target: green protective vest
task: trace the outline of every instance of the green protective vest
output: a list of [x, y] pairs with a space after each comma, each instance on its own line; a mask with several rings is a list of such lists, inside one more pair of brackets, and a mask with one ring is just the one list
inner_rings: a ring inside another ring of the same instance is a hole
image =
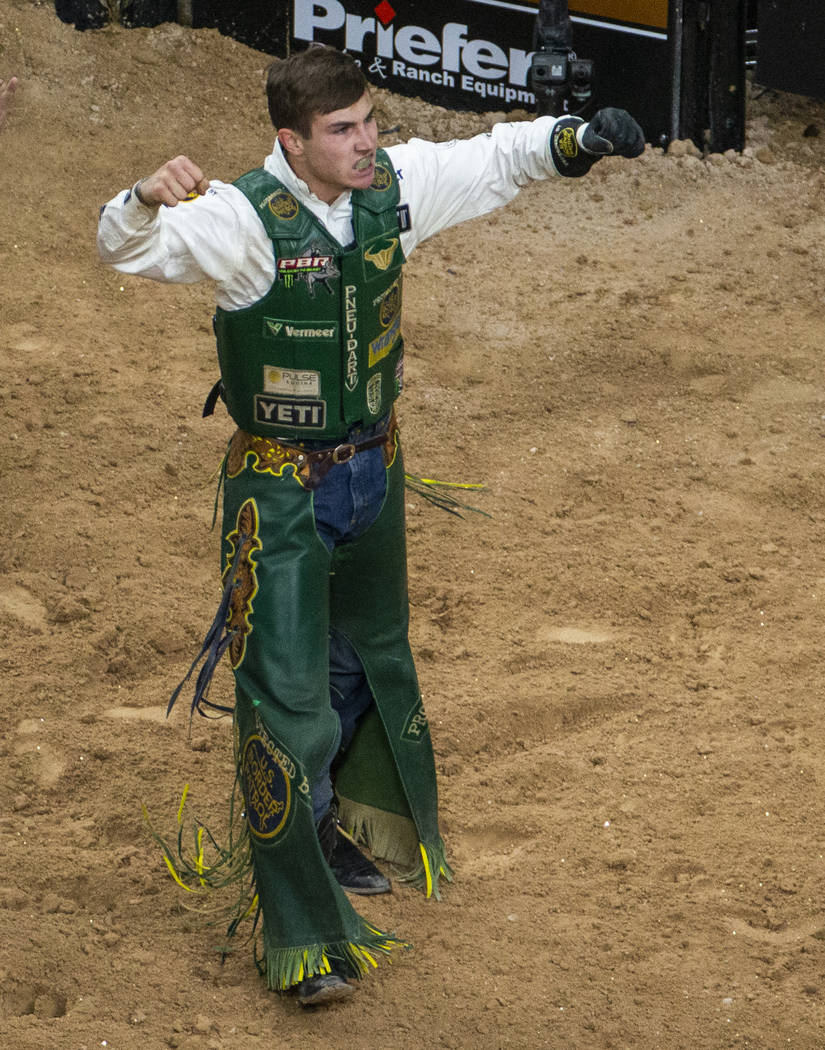
[[228, 412], [241, 429], [262, 436], [291, 440], [342, 439], [353, 425], [374, 423], [388, 412], [402, 388], [403, 344], [400, 329], [404, 254], [400, 244], [398, 180], [386, 152], [378, 151], [372, 186], [351, 192], [355, 244], [343, 249], [307, 207], [303, 207], [282, 183], [261, 168], [245, 174], [235, 184], [251, 202], [273, 243], [276, 277], [268, 293], [256, 303], [233, 312], [218, 308], [214, 319], [218, 353]]

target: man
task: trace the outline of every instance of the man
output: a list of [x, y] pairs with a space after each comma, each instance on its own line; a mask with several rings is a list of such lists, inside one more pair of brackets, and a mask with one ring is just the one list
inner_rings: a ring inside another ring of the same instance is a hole
[[[371, 926], [355, 912], [344, 892], [375, 893], [391, 889], [387, 878], [341, 832], [342, 827], [379, 857], [401, 864], [428, 895], [438, 896], [439, 879], [452, 877], [439, 833], [433, 753], [409, 647], [403, 512], [404, 474], [393, 407], [403, 383], [403, 342], [400, 331], [402, 265], [417, 244], [436, 232], [507, 203], [529, 179], [583, 175], [601, 154], [639, 155], [645, 146], [642, 131], [624, 110], [601, 110], [588, 125], [573, 116], [502, 125], [469, 141], [435, 144], [416, 140], [380, 151], [372, 100], [362, 72], [350, 55], [318, 46], [271, 65], [266, 93], [278, 140], [262, 166], [229, 185], [209, 180], [193, 160], [180, 155], [109, 202], [102, 211], [98, 240], [101, 257], [123, 272], [179, 283], [211, 278], [216, 287], [215, 331], [226, 407], [238, 426], [224, 464], [223, 601], [204, 652], [208, 669], [226, 647], [234, 670], [238, 758], [256, 889], [263, 919], [263, 968], [273, 989], [295, 989], [304, 1006], [344, 999], [378, 955], [401, 943]], [[198, 682], [195, 704], [206, 703], [207, 671]]]

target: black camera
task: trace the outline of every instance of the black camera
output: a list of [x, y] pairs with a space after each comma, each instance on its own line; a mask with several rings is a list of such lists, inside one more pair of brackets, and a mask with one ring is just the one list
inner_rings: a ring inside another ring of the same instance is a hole
[[593, 98], [593, 61], [578, 58], [572, 47], [572, 27], [567, 0], [541, 0], [535, 26], [533, 46], [534, 50], [530, 70], [530, 86], [536, 97], [538, 115], [560, 116], [565, 113], [582, 116]]

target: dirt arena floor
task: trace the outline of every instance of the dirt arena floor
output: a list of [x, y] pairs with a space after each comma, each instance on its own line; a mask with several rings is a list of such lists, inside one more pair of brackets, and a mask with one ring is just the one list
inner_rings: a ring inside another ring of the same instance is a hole
[[[164, 714], [166, 699], [194, 655], [217, 602], [218, 532], [210, 530], [217, 470], [231, 427], [223, 410], [203, 421], [200, 406], [216, 375], [209, 286], [169, 287], [121, 276], [98, 263], [94, 239], [99, 205], [179, 151], [227, 181], [260, 162], [272, 145], [261, 86], [268, 57], [211, 32], [174, 27], [77, 33], [46, 5], [0, 0], [0, 76], [22, 79], [0, 143], [0, 330], [2, 427], [0, 909], [0, 1042], [5, 1050], [308, 1050], [441, 1047], [534, 1050], [818, 1049], [825, 1045], [825, 757], [822, 746], [825, 465], [823, 272], [825, 107], [799, 98], [752, 90], [745, 153], [703, 158], [684, 148], [601, 162], [587, 178], [530, 186], [510, 208], [435, 238], [410, 259], [407, 289], [408, 381], [400, 412], [410, 472], [485, 486], [466, 498], [487, 513], [454, 518], [409, 492], [412, 633], [439, 765], [444, 831], [458, 877], [439, 904], [403, 887], [362, 905], [364, 915], [415, 945], [369, 977], [349, 1004], [312, 1012], [265, 990], [245, 942], [222, 965], [216, 950], [222, 931], [189, 911], [143, 824], [142, 807], [171, 835], [185, 784], [192, 816], [220, 826], [233, 773], [229, 724]], [[446, 139], [482, 131], [503, 114], [461, 115], [379, 92], [382, 143], [413, 135]], [[212, 696], [231, 696], [231, 675], [222, 669]]]

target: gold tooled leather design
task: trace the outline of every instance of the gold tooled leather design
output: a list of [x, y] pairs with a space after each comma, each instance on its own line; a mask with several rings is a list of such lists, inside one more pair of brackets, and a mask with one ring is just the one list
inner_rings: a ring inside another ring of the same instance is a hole
[[259, 534], [259, 518], [256, 502], [250, 498], [240, 507], [236, 521], [236, 528], [227, 537], [230, 549], [227, 555], [227, 567], [223, 574], [222, 581], [225, 585], [240, 545], [241, 550], [237, 562], [227, 617], [227, 631], [231, 636], [228, 651], [233, 668], [238, 668], [245, 654], [246, 640], [253, 628], [250, 620], [253, 600], [258, 590], [258, 586], [254, 554], [263, 548]]
[[294, 477], [303, 485], [310, 477], [310, 462], [298, 447], [283, 445], [273, 439], [252, 434], [242, 430], [237, 430], [231, 439], [226, 459], [225, 471], [227, 477], [233, 478], [239, 475], [247, 465], [247, 457], [253, 456], [252, 468], [258, 473], [268, 473], [274, 476], [283, 476], [284, 468], [290, 465], [294, 468]]

